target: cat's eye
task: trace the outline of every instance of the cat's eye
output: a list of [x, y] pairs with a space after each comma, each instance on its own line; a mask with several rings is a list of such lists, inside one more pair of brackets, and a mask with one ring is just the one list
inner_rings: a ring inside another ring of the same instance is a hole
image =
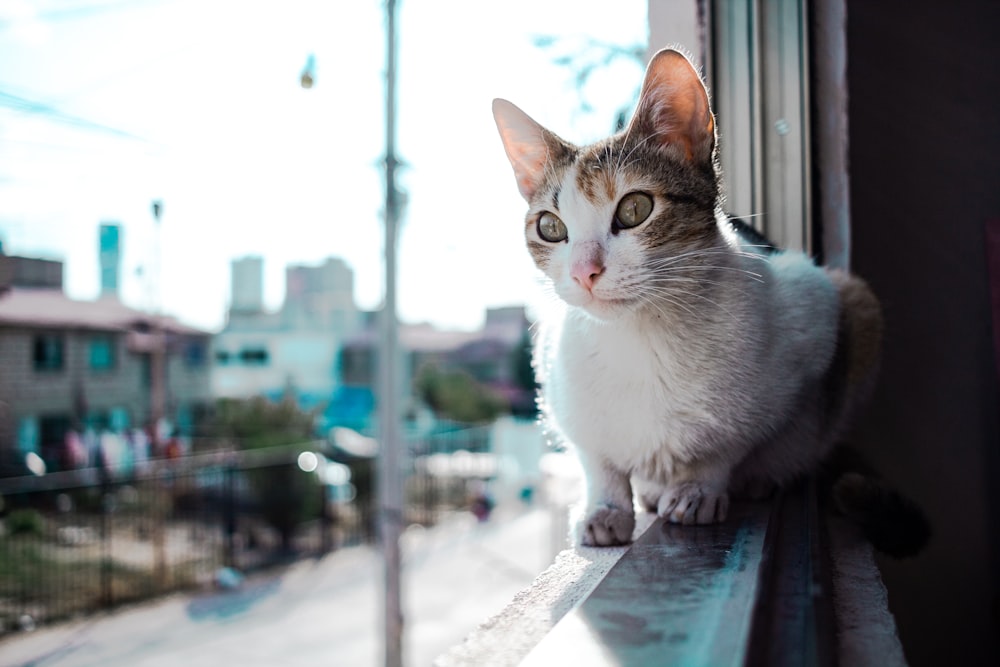
[[619, 203], [615, 213], [615, 222], [624, 228], [629, 228], [634, 227], [644, 222], [649, 216], [653, 209], [653, 200], [651, 196], [642, 192], [631, 192], [623, 197]]
[[561, 242], [567, 239], [567, 230], [565, 224], [556, 216], [549, 212], [545, 212], [539, 218], [537, 222], [537, 231], [540, 237], [544, 240], [553, 243]]

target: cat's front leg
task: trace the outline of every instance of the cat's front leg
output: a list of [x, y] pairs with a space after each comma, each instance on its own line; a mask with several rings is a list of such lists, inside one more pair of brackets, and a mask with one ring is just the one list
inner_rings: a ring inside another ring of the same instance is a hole
[[631, 540], [635, 525], [632, 492], [629, 475], [615, 468], [606, 462], [596, 462], [591, 465], [584, 461], [588, 486], [587, 503], [581, 528], [580, 542], [586, 546], [614, 546], [628, 544]]
[[685, 465], [677, 466], [657, 505], [657, 513], [671, 523], [690, 525], [695, 524], [709, 524], [724, 521], [728, 513], [729, 503], [728, 489], [729, 471], [728, 466], [713, 465]]

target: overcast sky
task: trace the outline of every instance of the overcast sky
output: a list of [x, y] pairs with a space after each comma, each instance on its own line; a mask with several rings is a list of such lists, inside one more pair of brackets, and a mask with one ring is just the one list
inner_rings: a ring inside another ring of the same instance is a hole
[[[278, 308], [284, 291], [284, 267], [291, 263], [317, 264], [329, 255], [342, 257], [354, 268], [358, 306], [374, 309], [382, 299], [382, 180], [378, 162], [384, 150], [385, 5], [377, 0], [46, 0], [5, 0], [0, 3], [0, 238], [7, 253], [64, 259], [68, 294], [85, 300], [98, 295], [97, 228], [103, 220], [124, 226], [123, 300], [139, 308], [155, 304], [189, 323], [217, 331], [222, 325], [229, 296], [229, 261], [248, 254], [265, 257], [265, 304]], [[583, 142], [604, 135], [641, 80], [642, 66], [622, 60], [597, 74], [585, 92], [593, 112], [582, 111], [571, 71], [552, 62], [555, 56], [591, 40], [626, 46], [646, 43], [646, 1], [508, 0], [487, 3], [462, 0], [400, 0], [398, 156], [408, 164], [399, 181], [409, 198], [400, 239], [399, 304], [401, 319], [462, 328], [477, 327], [487, 306], [539, 302], [538, 276], [523, 247], [521, 225], [524, 209], [490, 115], [491, 98], [506, 97], [568, 140]], [[315, 86], [304, 90], [298, 78], [311, 53], [315, 62]], [[532, 39], [543, 34], [562, 38], [553, 51], [536, 48]], [[154, 199], [163, 201], [162, 223], [156, 233], [150, 206]], [[160, 281], [150, 281], [158, 257]]]

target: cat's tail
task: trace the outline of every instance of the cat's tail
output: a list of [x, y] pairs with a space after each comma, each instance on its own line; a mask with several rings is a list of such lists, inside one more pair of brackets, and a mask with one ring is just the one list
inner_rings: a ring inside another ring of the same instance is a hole
[[867, 540], [879, 551], [894, 558], [906, 558], [915, 556], [923, 550], [932, 536], [931, 524], [921, 507], [894, 488], [876, 472], [872, 466], [854, 449], [846, 445], [837, 446], [821, 468], [820, 480], [834, 512], [843, 516], [858, 526]]

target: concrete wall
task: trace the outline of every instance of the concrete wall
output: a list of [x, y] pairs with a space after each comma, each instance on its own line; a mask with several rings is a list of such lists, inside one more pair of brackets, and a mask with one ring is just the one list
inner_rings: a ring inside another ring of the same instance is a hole
[[3, 377], [0, 381], [0, 399], [8, 403], [19, 413], [50, 413], [73, 412], [75, 386], [82, 388], [91, 409], [115, 406], [126, 407], [133, 411], [145, 410], [143, 399], [148, 392], [142, 390], [141, 369], [138, 357], [124, 353], [124, 334], [117, 334], [116, 368], [106, 371], [94, 371], [89, 368], [89, 336], [86, 332], [66, 331], [60, 332], [64, 339], [64, 367], [60, 370], [35, 370], [33, 360], [33, 347], [34, 331], [22, 329], [1, 329], [0, 334], [0, 366], [3, 370]]
[[[21, 418], [75, 414], [78, 397], [82, 392], [89, 412], [106, 412], [113, 408], [122, 408], [128, 411], [132, 426], [142, 427], [149, 416], [149, 387], [143, 376], [143, 356], [127, 351], [125, 332], [114, 333], [116, 362], [114, 368], [107, 370], [90, 369], [90, 340], [95, 335], [109, 335], [105, 332], [74, 330], [51, 331], [64, 336], [63, 369], [48, 371], [34, 369], [33, 344], [36, 331], [25, 328], [0, 328], [0, 401], [4, 410], [0, 414], [0, 452], [16, 445], [17, 428]], [[169, 409], [171, 415], [179, 407], [212, 400], [209, 379], [210, 353], [208, 337], [194, 337], [205, 346], [203, 363], [194, 367], [185, 360], [183, 340], [169, 356], [167, 374]]]
[[911, 665], [1000, 665], [997, 540], [1000, 536], [997, 513], [1000, 484], [998, 458], [997, 389], [984, 239], [985, 222], [1000, 218], [1000, 133], [996, 119], [1000, 105], [1000, 2], [913, 0], [906, 2], [853, 2], [848, 5], [848, 72], [853, 268], [870, 281], [885, 304], [887, 331], [882, 379], [860, 444], [871, 451], [882, 471], [926, 507], [935, 528], [934, 540], [925, 553], [912, 561], [880, 563], [906, 652]]

